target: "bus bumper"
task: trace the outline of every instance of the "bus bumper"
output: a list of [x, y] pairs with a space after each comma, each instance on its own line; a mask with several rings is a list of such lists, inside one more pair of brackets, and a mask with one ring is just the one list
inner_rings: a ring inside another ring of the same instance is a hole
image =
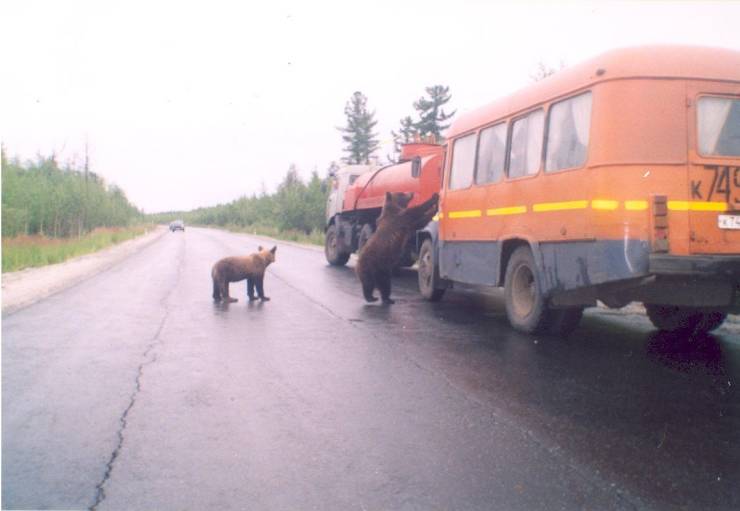
[[708, 255], [686, 256], [676, 256], [660, 254], [650, 254], [649, 259], [649, 272], [656, 275], [685, 276], [705, 277], [733, 280], [740, 283], [740, 256], [714, 256]]

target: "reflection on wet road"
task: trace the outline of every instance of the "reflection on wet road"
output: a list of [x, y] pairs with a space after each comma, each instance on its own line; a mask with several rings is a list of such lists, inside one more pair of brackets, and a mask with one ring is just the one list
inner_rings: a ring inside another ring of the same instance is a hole
[[518, 334], [508, 327], [499, 294], [456, 290], [434, 305], [423, 301], [416, 292], [415, 274], [408, 270], [394, 280], [395, 306], [365, 305], [351, 268], [327, 267], [322, 252], [281, 243], [264, 284], [270, 303], [246, 303], [245, 284], [231, 285], [240, 302], [224, 306], [211, 302], [210, 266], [220, 257], [254, 251], [260, 239], [191, 227], [186, 234], [174, 232], [118, 266], [86, 282], [3, 319], [3, 507], [129, 509], [740, 509], [740, 330], [733, 324], [704, 339], [675, 339], [655, 331], [643, 316], [597, 310], [587, 312], [581, 327], [567, 339]]

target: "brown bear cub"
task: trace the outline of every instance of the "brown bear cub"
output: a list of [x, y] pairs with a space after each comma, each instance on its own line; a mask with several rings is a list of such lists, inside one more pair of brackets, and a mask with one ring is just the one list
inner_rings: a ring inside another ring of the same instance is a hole
[[258, 299], [254, 295], [254, 288], [256, 287], [259, 299], [263, 301], [271, 300], [264, 293], [264, 277], [266, 268], [275, 261], [276, 246], [269, 250], [264, 249], [260, 246], [257, 253], [246, 256], [227, 257], [220, 260], [213, 266], [211, 274], [213, 281], [213, 299], [217, 302], [222, 300], [226, 303], [235, 302], [239, 300], [229, 296], [229, 283], [247, 279], [249, 302]]
[[383, 303], [388, 304], [395, 303], [390, 297], [391, 291], [391, 272], [399, 264], [409, 236], [429, 223], [437, 211], [439, 196], [435, 193], [428, 201], [411, 208], [406, 208], [414, 194], [394, 193], [387, 192], [384, 205], [380, 216], [377, 221], [377, 229], [361, 250], [355, 270], [358, 277], [362, 284], [364, 298], [368, 302], [374, 302], [378, 300], [373, 294], [375, 288], [379, 289]]

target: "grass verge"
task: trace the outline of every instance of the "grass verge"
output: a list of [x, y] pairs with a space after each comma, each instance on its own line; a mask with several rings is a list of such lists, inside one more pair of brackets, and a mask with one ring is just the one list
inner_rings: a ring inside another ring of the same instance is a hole
[[70, 258], [98, 251], [109, 246], [131, 239], [144, 234], [153, 228], [152, 224], [124, 228], [99, 228], [79, 238], [50, 238], [42, 236], [23, 236], [2, 239], [2, 273], [9, 272], [31, 267], [38, 267], [62, 262]]

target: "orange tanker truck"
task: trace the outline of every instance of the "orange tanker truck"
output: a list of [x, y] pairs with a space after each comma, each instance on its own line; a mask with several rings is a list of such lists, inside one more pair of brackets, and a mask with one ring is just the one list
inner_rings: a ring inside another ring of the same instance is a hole
[[[443, 155], [444, 147], [427, 141], [403, 145], [399, 163], [385, 166], [369, 165], [350, 165], [340, 168], [333, 177], [333, 186], [327, 202], [327, 220], [325, 242], [325, 256], [331, 265], [344, 265], [352, 253], [359, 251], [373, 233], [384, 202], [386, 192], [413, 192], [414, 196], [408, 206], [412, 207], [427, 200], [441, 189]], [[402, 260], [402, 265], [409, 266], [416, 261], [416, 246], [415, 239], [410, 239]]]

